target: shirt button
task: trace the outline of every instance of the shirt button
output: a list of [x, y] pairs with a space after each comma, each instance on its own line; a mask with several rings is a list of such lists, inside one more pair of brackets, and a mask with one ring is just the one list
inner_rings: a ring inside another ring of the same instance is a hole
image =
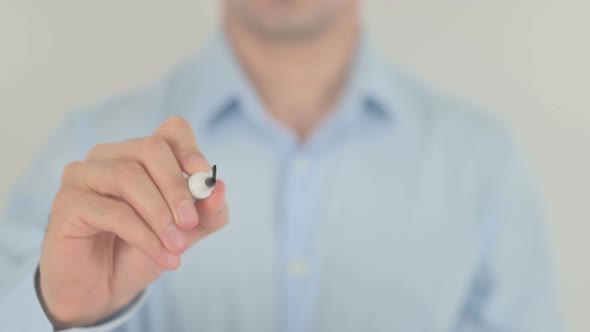
[[297, 259], [292, 261], [289, 265], [289, 275], [295, 278], [302, 278], [307, 275], [308, 271], [308, 267], [306, 262], [302, 259]]
[[308, 160], [303, 156], [299, 156], [295, 158], [293, 162], [293, 168], [294, 172], [298, 173], [302, 173], [307, 169], [308, 165]]

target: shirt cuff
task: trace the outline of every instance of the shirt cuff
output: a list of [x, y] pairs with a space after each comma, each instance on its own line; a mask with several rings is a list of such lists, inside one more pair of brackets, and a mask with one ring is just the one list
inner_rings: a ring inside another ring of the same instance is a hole
[[28, 331], [32, 332], [53, 331], [53, 327], [46, 315], [38, 299], [35, 287], [34, 277], [38, 261], [38, 257], [34, 257], [18, 268], [10, 273], [10, 275], [5, 285], [7, 287], [0, 297], [0, 330], [5, 331]]
[[109, 317], [103, 320], [98, 324], [93, 326], [81, 328], [75, 328], [63, 330], [59, 330], [58, 332], [107, 332], [111, 331], [120, 326], [132, 318], [143, 305], [147, 299], [149, 291], [149, 287], [143, 291], [129, 304], [125, 307], [120, 310]]

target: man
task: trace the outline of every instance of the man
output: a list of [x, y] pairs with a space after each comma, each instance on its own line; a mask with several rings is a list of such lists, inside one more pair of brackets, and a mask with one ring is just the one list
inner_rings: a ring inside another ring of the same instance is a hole
[[[459, 102], [430, 91], [386, 66], [375, 54], [360, 29], [360, 0], [329, 1], [225, 0], [223, 10], [223, 28], [197, 60], [185, 64], [156, 84], [71, 116], [41, 154], [11, 200], [0, 233], [2, 281], [0, 296], [0, 331], [43, 331], [72, 329], [79, 331], [368, 331], [558, 331], [560, 327], [541, 221], [533, 192], [508, 134], [499, 123]], [[222, 178], [209, 198], [193, 202], [183, 175], [208, 170], [215, 162]]]

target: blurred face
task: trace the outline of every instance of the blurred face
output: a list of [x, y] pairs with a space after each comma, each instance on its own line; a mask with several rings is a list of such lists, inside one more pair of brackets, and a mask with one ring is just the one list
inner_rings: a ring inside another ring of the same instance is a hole
[[225, 0], [227, 16], [230, 20], [236, 20], [248, 30], [262, 37], [276, 39], [301, 39], [310, 38], [320, 33], [330, 26], [344, 11], [357, 4], [359, 0]]

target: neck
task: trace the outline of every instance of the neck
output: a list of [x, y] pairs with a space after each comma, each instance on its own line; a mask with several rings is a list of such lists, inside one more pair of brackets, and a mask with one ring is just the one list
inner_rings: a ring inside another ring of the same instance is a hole
[[226, 17], [224, 23], [226, 32], [238, 58], [254, 86], [266, 110], [277, 120], [293, 130], [301, 140], [305, 139], [319, 123], [333, 108], [347, 79], [349, 65], [353, 57], [358, 37], [357, 11], [350, 10], [320, 34], [309, 39], [301, 40], [272, 40], [255, 34], [241, 27], [239, 23]]

